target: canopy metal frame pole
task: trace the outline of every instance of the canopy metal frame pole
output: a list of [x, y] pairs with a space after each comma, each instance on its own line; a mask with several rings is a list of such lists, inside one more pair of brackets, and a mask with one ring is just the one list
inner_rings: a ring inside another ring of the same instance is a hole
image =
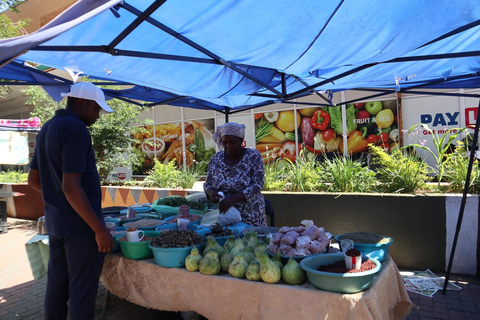
[[[458, 237], [460, 231], [463, 218], [465, 205], [470, 183], [471, 173], [475, 156], [475, 147], [477, 143], [478, 139], [478, 135], [480, 122], [480, 113], [477, 112], [476, 124], [475, 125], [473, 141], [474, 143], [470, 151], [470, 155], [466, 178], [460, 207], [459, 212], [455, 234], [450, 255], [449, 262], [442, 292], [445, 296], [450, 276], [452, 266], [454, 258]], [[480, 109], [480, 100], [479, 102], [479, 111]]]
[[228, 107], [225, 108], [225, 114], [224, 112], [225, 116], [225, 123], [228, 123], [229, 121], [230, 108]]

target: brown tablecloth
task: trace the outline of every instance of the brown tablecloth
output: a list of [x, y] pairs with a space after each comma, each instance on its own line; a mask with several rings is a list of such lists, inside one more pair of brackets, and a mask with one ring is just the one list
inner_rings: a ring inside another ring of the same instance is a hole
[[212, 276], [177, 268], [164, 268], [157, 265], [154, 259], [140, 260], [130, 260], [116, 253], [107, 255], [101, 278], [103, 285], [113, 294], [141, 306], [168, 311], [194, 311], [211, 320], [258, 319], [272, 320], [287, 319], [326, 319], [330, 320], [361, 319], [404, 319], [410, 311], [411, 303], [396, 265], [390, 256], [383, 262], [381, 271], [376, 275], [371, 287], [363, 292], [352, 294], [342, 294], [318, 290], [309, 283], [299, 286], [294, 286], [283, 284], [270, 284], [232, 278], [227, 274]]

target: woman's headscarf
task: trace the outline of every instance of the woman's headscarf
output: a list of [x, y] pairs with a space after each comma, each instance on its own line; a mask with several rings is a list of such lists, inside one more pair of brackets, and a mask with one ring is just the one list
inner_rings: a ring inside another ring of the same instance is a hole
[[236, 123], [234, 122], [228, 122], [221, 126], [218, 126], [215, 133], [212, 138], [217, 145], [220, 149], [223, 149], [222, 143], [221, 141], [222, 137], [226, 135], [230, 135], [238, 137], [242, 139], [244, 139], [245, 133], [245, 125]]

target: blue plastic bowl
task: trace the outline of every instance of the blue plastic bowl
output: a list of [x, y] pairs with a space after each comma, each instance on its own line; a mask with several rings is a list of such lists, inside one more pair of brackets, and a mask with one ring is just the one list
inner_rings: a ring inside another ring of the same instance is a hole
[[[382, 263], [386, 258], [388, 254], [389, 246], [393, 243], [393, 239], [389, 237], [385, 237], [391, 240], [387, 243], [378, 244], [374, 244], [354, 243], [354, 248], [361, 252], [369, 258], [372, 259], [377, 260]], [[340, 244], [340, 238], [344, 235], [342, 234], [335, 236], [335, 240]]]
[[[168, 268], [179, 268], [185, 266], [185, 260], [187, 256], [191, 253], [193, 246], [178, 248], [166, 248], [154, 247], [149, 244], [149, 246], [153, 253], [156, 263], [160, 266]], [[195, 246], [201, 251], [204, 244], [203, 242], [200, 244]]]
[[329, 254], [325, 254], [307, 257], [300, 262], [301, 268], [305, 270], [309, 281], [318, 289], [340, 293], [354, 293], [366, 290], [371, 284], [375, 275], [381, 269], [381, 263], [377, 260], [371, 259], [377, 266], [373, 269], [365, 272], [349, 273], [335, 273], [318, 271], [319, 266], [331, 264], [344, 259], [344, 253], [331, 253]]
[[117, 236], [123, 236], [126, 231], [126, 229], [125, 227], [121, 227], [117, 226], [115, 231], [123, 231], [124, 233], [119, 234], [115, 236], [113, 236], [115, 246], [114, 247], [111, 251], [112, 252], [116, 252], [120, 250], [120, 245], [117, 239]]
[[[136, 228], [140, 230], [153, 230], [158, 231], [156, 228], [163, 225], [163, 221], [162, 220], [154, 219], [149, 219], [152, 220], [156, 220], [157, 222], [157, 224], [152, 226], [133, 226]], [[123, 224], [123, 226], [128, 227], [128, 223], [130, 222], [127, 222]]]

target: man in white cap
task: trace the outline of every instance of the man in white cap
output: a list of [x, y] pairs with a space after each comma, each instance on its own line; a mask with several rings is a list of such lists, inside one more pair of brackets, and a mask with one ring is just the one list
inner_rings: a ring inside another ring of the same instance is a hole
[[94, 319], [96, 294], [105, 254], [114, 248], [113, 238], [105, 226], [101, 206], [101, 190], [90, 133], [86, 128], [97, 121], [101, 108], [106, 112], [114, 111], [105, 103], [104, 92], [91, 83], [76, 83], [71, 88], [70, 92], [64, 95], [68, 97], [66, 109], [57, 110], [54, 117], [44, 124], [37, 137], [35, 153], [30, 166], [28, 184], [42, 193], [45, 209], [46, 228], [49, 235], [50, 255], [45, 303], [45, 319], [66, 319], [69, 310], [70, 319]]

